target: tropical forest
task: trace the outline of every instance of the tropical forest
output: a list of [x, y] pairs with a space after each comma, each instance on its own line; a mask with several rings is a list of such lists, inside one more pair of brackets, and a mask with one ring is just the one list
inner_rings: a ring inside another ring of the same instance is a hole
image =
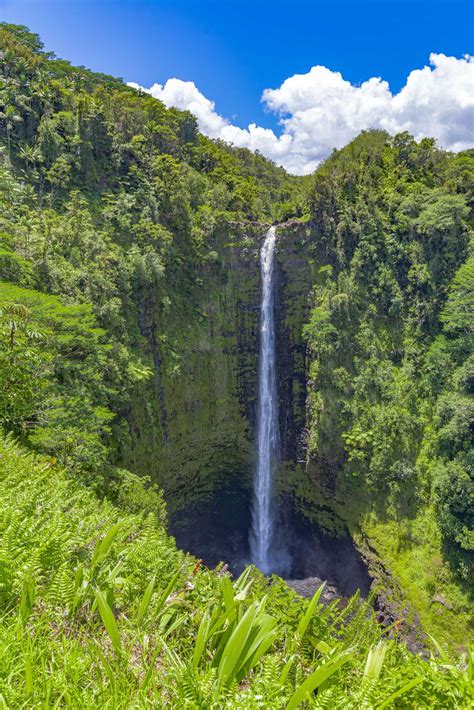
[[474, 703], [474, 253], [473, 248], [474, 150], [444, 151], [434, 139], [370, 128], [330, 154], [310, 175], [293, 175], [261, 154], [203, 134], [193, 113], [170, 106], [118, 78], [73, 65], [45, 49], [39, 36], [22, 25], [0, 23], [0, 708], [325, 709], [439, 708], [468, 710]]

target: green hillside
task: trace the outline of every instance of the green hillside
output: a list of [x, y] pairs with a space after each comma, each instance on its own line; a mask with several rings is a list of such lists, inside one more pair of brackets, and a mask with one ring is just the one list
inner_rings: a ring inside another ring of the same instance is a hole
[[[472, 259], [473, 150], [450, 155], [432, 141], [368, 130], [328, 158], [311, 177], [295, 178], [258, 154], [203, 137], [192, 114], [174, 109], [114, 78], [74, 66], [44, 51], [41, 41], [25, 27], [0, 23], [0, 705], [5, 707], [348, 708], [469, 708], [473, 703], [472, 674], [474, 541], [473, 372], [474, 274]], [[248, 509], [255, 455], [261, 239], [271, 224], [277, 224], [277, 358], [282, 450], [274, 496], [285, 521], [334, 541], [348, 541], [378, 583], [369, 601], [342, 598], [328, 605], [302, 600], [278, 577], [267, 579], [251, 566], [237, 580], [222, 564], [213, 570], [181, 551], [167, 531], [181, 522], [193, 531], [197, 513], [230, 499], [235, 509], [227, 518], [228, 536]], [[408, 651], [410, 628], [426, 636], [421, 655]]]
[[375, 621], [369, 606], [352, 600], [342, 612], [336, 602], [325, 608], [317, 603], [317, 596], [307, 604], [276, 579], [269, 586], [261, 575], [250, 568], [233, 582], [223, 568], [210, 572], [179, 551], [163, 526], [165, 516], [163, 504], [156, 500], [154, 513], [125, 514], [106, 501], [100, 502], [56, 464], [23, 451], [9, 439], [2, 439], [0, 446], [1, 467], [0, 500], [2, 511], [0, 554], [0, 701], [4, 707], [164, 707], [295, 708], [317, 688], [318, 707], [386, 707], [403, 694], [403, 707], [441, 706], [448, 708], [468, 707], [473, 698], [468, 669], [462, 670], [445, 657], [429, 661], [412, 655]]

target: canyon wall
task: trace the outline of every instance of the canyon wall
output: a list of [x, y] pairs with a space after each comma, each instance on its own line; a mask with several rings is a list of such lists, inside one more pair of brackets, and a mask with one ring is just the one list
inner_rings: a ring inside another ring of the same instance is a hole
[[[216, 254], [197, 286], [197, 305], [185, 313], [177, 304], [169, 303], [166, 313], [153, 294], [143, 293], [138, 314], [139, 327], [154, 365], [153, 379], [141, 384], [133, 394], [127, 416], [129, 423], [129, 444], [122, 454], [124, 465], [150, 477], [163, 487], [171, 513], [192, 503], [207, 499], [220, 487], [237, 489], [247, 496], [255, 461], [255, 434], [257, 397], [258, 329], [260, 296], [259, 249], [267, 226], [255, 223], [235, 223], [222, 226], [215, 236]], [[277, 228], [277, 290], [276, 309], [279, 410], [282, 462], [279, 478], [284, 487], [285, 472], [292, 471], [305, 456], [306, 346], [302, 336], [302, 328], [307, 318], [313, 273], [308, 225], [295, 222]], [[172, 333], [173, 344], [160, 340], [159, 332]]]

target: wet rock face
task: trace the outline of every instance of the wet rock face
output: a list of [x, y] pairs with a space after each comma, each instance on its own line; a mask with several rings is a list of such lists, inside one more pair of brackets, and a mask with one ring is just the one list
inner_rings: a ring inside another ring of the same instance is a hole
[[304, 460], [305, 454], [302, 444], [306, 418], [306, 389], [307, 375], [306, 344], [303, 338], [303, 327], [309, 318], [310, 304], [309, 299], [313, 281], [313, 266], [308, 226], [297, 224], [277, 228], [277, 242], [276, 325], [276, 355], [279, 402], [280, 408], [279, 412], [282, 461], [293, 465], [299, 460]]
[[[205, 309], [210, 314], [206, 325], [208, 351], [202, 355], [199, 368], [195, 353], [188, 364], [192, 377], [189, 390], [190, 401], [201, 392], [208, 392], [201, 409], [214, 412], [212, 380], [219, 379], [221, 402], [228, 402], [222, 410], [223, 418], [210, 416], [204, 421], [199, 413], [182, 434], [182, 452], [168, 463], [172, 476], [170, 488], [175, 503], [170, 508], [170, 531], [176, 538], [179, 547], [191, 552], [210, 566], [224, 562], [237, 574], [250, 560], [248, 538], [251, 522], [251, 481], [255, 464], [260, 295], [259, 252], [266, 229], [253, 225], [235, 235], [222, 257], [221, 269], [215, 290], [208, 294]], [[277, 228], [276, 263], [276, 342], [282, 477], [305, 460], [306, 383], [307, 379], [306, 344], [303, 338], [303, 327], [308, 319], [314, 267], [309, 227], [296, 223]], [[309, 524], [298, 509], [294, 496], [276, 481], [275, 492], [279, 505], [277, 526], [282, 557], [280, 575], [299, 580], [323, 580], [341, 596], [349, 596], [359, 589], [364, 597], [368, 594], [371, 579], [349, 535], [330, 538], [315, 524]], [[169, 431], [173, 431], [173, 416], [171, 412]], [[307, 588], [312, 585], [306, 581], [302, 585]], [[304, 465], [299, 468], [304, 476]]]
[[376, 618], [379, 624], [390, 629], [389, 636], [403, 641], [411, 652], [429, 656], [429, 640], [421, 625], [420, 619], [407, 602], [398, 582], [385, 566], [383, 560], [379, 558], [367, 539], [361, 538], [358, 541], [360, 552], [365, 564], [373, 579], [372, 587], [378, 592], [375, 600]]
[[148, 345], [150, 357], [156, 367], [153, 383], [147, 383], [137, 390], [128, 413], [130, 442], [120, 462], [135, 471], [151, 476], [164, 490], [170, 512], [181, 509], [192, 501], [205, 500], [228, 479], [238, 476], [250, 487], [254, 453], [253, 439], [256, 400], [259, 294], [258, 245], [261, 229], [256, 225], [220, 227], [215, 236], [217, 257], [204, 269], [201, 284], [179, 284], [179, 292], [185, 294], [169, 304], [165, 314], [158, 294], [144, 293], [139, 318], [139, 328]]
[[338, 596], [351, 597], [358, 589], [363, 597], [368, 596], [370, 589], [371, 579], [352, 542], [349, 537], [333, 538], [326, 537], [320, 532], [314, 530], [308, 538], [297, 539], [293, 553], [292, 577], [299, 579], [307, 579], [317, 573], [318, 577], [327, 582], [336, 590]]
[[[286, 580], [288, 586], [294, 590], [298, 594], [304, 598], [311, 598], [314, 594], [321, 586], [325, 581], [318, 577], [309, 577], [305, 579], [290, 579]], [[329, 604], [336, 599], [340, 599], [341, 597], [336, 587], [326, 583], [320, 597], [320, 601], [325, 604]]]
[[233, 478], [226, 488], [217, 490], [210, 499], [177, 511], [170, 518], [169, 532], [175, 537], [178, 547], [193, 554], [211, 568], [224, 561], [234, 573], [239, 574], [250, 560], [248, 537], [251, 523], [250, 504], [250, 494], [240, 481]]
[[[267, 225], [234, 223], [219, 227], [215, 236], [217, 259], [203, 272], [201, 285], [181, 285], [185, 292], [192, 288], [192, 294], [164, 311], [158, 293], [144, 292], [139, 300], [138, 326], [142, 337], [146, 340], [155, 369], [153, 382], [143, 384], [132, 398], [129, 413], [129, 443], [120, 463], [136, 472], [152, 476], [164, 490], [170, 512], [185, 508], [193, 501], [204, 501], [234, 477], [240, 478], [249, 490], [255, 462], [260, 293], [259, 252]], [[308, 226], [296, 224], [277, 228], [277, 294], [276, 312], [279, 412], [279, 426], [283, 460], [291, 468], [304, 454], [300, 445], [305, 422], [306, 379], [305, 344], [302, 338], [302, 327], [307, 318], [312, 266], [308, 253], [309, 243]]]
[[287, 510], [282, 513], [282, 526], [291, 563], [289, 578], [303, 580], [315, 576], [325, 581], [337, 590], [338, 596], [349, 597], [359, 590], [363, 598], [369, 595], [372, 581], [366, 565], [349, 535], [345, 534], [335, 537], [329, 536], [320, 528], [316, 525], [312, 524], [294, 509]]

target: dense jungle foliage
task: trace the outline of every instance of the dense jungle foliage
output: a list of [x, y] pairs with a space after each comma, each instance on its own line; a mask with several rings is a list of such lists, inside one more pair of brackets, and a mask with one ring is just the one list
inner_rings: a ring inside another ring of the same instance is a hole
[[3, 284], [3, 335], [0, 366], [4, 380], [0, 410], [5, 428], [49, 453], [100, 489], [117, 478], [115, 447], [127, 448], [128, 426], [124, 418], [134, 386], [149, 379], [165, 359], [179, 363], [177, 339], [187, 339], [175, 322], [181, 317], [199, 321], [198, 296], [208, 273], [219, 268], [215, 227], [234, 219], [259, 220], [281, 218], [301, 188], [299, 183], [258, 155], [211, 142], [197, 132], [195, 118], [188, 113], [166, 108], [162, 103], [128, 88], [121, 81], [77, 68], [44, 53], [39, 39], [21, 27], [3, 26], [0, 32], [2, 77], [0, 130], [4, 145], [0, 175], [0, 278], [16, 285]]
[[197, 130], [195, 118], [126, 86], [121, 80], [76, 67], [45, 52], [38, 37], [23, 27], [0, 24], [0, 425], [7, 437], [1, 439], [0, 606], [0, 703], [12, 708], [37, 706], [184, 707], [425, 707], [468, 708], [472, 700], [472, 661], [465, 655], [454, 661], [434, 642], [425, 659], [410, 654], [396, 641], [397, 631], [378, 626], [368, 606], [352, 599], [344, 610], [298, 599], [278, 580], [270, 585], [254, 570], [233, 582], [224, 570], [208, 571], [177, 550], [165, 531], [166, 515], [162, 491], [134, 460], [134, 402], [140, 399], [164, 441], [173, 426], [164, 382], [187, 372], [193, 335], [210, 316], [202, 310], [202, 295], [215, 280], [228, 282], [221, 256], [227, 226], [295, 221], [310, 232], [310, 255], [317, 272], [305, 331], [309, 366], [306, 466], [288, 474], [288, 486], [306, 514], [332, 530], [345, 526], [368, 540], [395, 575], [426, 629], [462, 652], [472, 631], [470, 585], [473, 569], [473, 317], [472, 206], [474, 163], [472, 152], [451, 155], [438, 150], [433, 141], [369, 131], [330, 157], [312, 177], [294, 178], [259, 155], [204, 138]]
[[[311, 349], [310, 454], [318, 473], [313, 483], [318, 492], [320, 505], [336, 512], [342, 520], [359, 525], [362, 519], [372, 539], [382, 536], [381, 549], [384, 555], [400, 556], [401, 568], [409, 566], [414, 597], [425, 595], [428, 609], [441, 581], [447, 583], [447, 595], [454, 578], [469, 593], [456, 600], [458, 614], [472, 607], [472, 577], [474, 570], [474, 414], [473, 381], [474, 271], [472, 231], [474, 153], [444, 154], [427, 138], [418, 144], [405, 134], [388, 141], [384, 134], [361, 135], [348, 147], [332, 156], [316, 174], [310, 197], [314, 234], [315, 261], [319, 268], [314, 294], [315, 306], [305, 331]], [[403, 551], [426, 549], [433, 547], [422, 559], [408, 561]], [[472, 621], [468, 610], [457, 632], [460, 640]], [[444, 613], [445, 630], [449, 636], [455, 614]], [[439, 608], [429, 613], [439, 616]]]

